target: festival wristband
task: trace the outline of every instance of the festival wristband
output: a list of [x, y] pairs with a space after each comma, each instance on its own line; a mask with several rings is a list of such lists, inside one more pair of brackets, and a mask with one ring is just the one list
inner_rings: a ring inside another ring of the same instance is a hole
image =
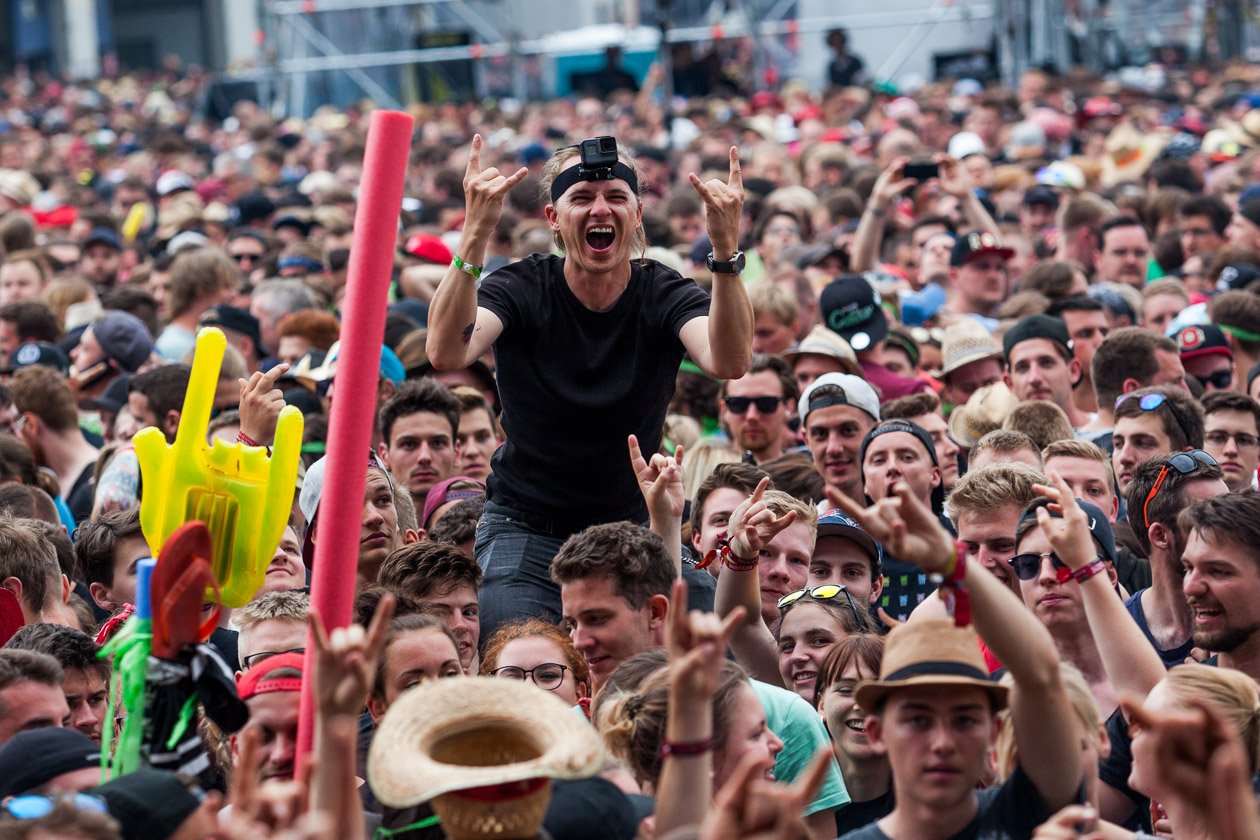
[[475, 279], [480, 279], [484, 267], [480, 265], [474, 265], [463, 260], [457, 255], [453, 255], [451, 264], [457, 269], [470, 275]]
[[715, 744], [713, 736], [706, 739], [690, 742], [678, 742], [662, 741], [659, 753], [662, 759], [670, 757], [694, 757], [702, 755], [710, 751]]
[[1074, 579], [1079, 583], [1083, 583], [1092, 577], [1106, 570], [1106, 565], [1105, 561], [1101, 556], [1097, 556], [1094, 560], [1074, 572], [1067, 570], [1061, 570], [1060, 574], [1067, 572], [1066, 577]]

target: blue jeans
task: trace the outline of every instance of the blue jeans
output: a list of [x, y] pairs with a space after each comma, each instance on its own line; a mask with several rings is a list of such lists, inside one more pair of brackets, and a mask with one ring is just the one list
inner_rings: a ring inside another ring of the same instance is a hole
[[478, 595], [481, 639], [485, 642], [500, 626], [515, 620], [532, 617], [554, 624], [561, 619], [560, 587], [550, 578], [550, 564], [567, 537], [546, 535], [519, 520], [488, 506], [478, 523], [475, 536], [475, 558], [484, 575]]

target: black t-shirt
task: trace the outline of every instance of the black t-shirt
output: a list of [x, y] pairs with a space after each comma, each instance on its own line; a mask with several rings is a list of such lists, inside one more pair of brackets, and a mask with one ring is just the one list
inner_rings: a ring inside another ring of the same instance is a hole
[[838, 837], [876, 822], [891, 813], [895, 805], [895, 795], [891, 788], [886, 793], [873, 799], [860, 802], [851, 802], [838, 808], [835, 813]]
[[591, 312], [572, 294], [563, 275], [563, 257], [536, 254], [488, 274], [480, 289], [478, 303], [502, 319], [503, 330], [494, 346], [506, 444], [495, 453], [489, 486], [491, 498], [499, 504], [576, 526], [615, 521], [646, 521], [647, 513], [627, 456], [626, 435], [635, 434], [645, 455], [659, 449], [664, 419], [684, 350], [678, 335], [685, 322], [709, 313], [709, 297], [695, 282], [654, 261], [633, 261], [629, 286], [607, 312]]
[[[1046, 804], [1034, 785], [1018, 765], [1011, 776], [999, 787], [978, 792], [979, 804], [975, 817], [960, 831], [948, 840], [1015, 840], [1019, 838], [1030, 838], [1037, 827], [1047, 820], [1054, 812]], [[844, 834], [842, 840], [914, 840], [914, 838], [891, 838], [879, 829], [878, 823], [872, 823], [866, 827]]]
[[94, 494], [94, 480], [95, 464], [90, 464], [81, 471], [73, 484], [70, 491], [65, 500], [72, 516], [77, 524], [87, 521], [91, 516]]

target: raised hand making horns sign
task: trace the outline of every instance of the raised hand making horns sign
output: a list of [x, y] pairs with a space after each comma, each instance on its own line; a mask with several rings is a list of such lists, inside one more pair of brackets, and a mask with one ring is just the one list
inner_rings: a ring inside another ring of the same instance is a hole
[[729, 152], [729, 163], [730, 167], [728, 179], [724, 182], [717, 177], [703, 182], [697, 174], [691, 172], [689, 179], [704, 203], [706, 229], [711, 242], [715, 258], [721, 260], [729, 258], [738, 248], [739, 226], [744, 196], [740, 159], [737, 148], [732, 146]]

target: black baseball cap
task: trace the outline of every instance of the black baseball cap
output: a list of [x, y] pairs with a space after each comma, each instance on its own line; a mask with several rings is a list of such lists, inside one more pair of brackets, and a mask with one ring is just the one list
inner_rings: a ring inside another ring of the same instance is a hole
[[89, 234], [82, 244], [85, 249], [89, 246], [95, 244], [103, 244], [111, 248], [116, 251], [122, 251], [122, 245], [118, 235], [113, 229], [106, 227], [95, 227]]
[[[1097, 506], [1077, 498], [1077, 505], [1086, 513], [1091, 536], [1098, 547], [1100, 553], [1105, 560], [1114, 563], [1117, 555], [1114, 533], [1110, 523], [1102, 511]], [[1021, 517], [1020, 524], [1030, 520], [1036, 521], [1036, 509], [1044, 505], [1035, 505], [1024, 512]], [[1047, 506], [1046, 508], [1051, 517], [1062, 518], [1062, 512]]]
[[824, 324], [840, 336], [857, 352], [865, 351], [888, 336], [888, 326], [880, 297], [867, 280], [861, 275], [849, 274], [838, 278], [823, 289], [820, 298], [820, 308]]
[[1042, 314], [1037, 314], [1022, 319], [1005, 333], [1003, 341], [1003, 355], [1008, 364], [1011, 351], [1017, 344], [1027, 340], [1041, 338], [1050, 340], [1059, 344], [1067, 351], [1071, 352], [1072, 344], [1066, 325], [1062, 319]]
[[1014, 256], [1014, 249], [1003, 246], [998, 238], [989, 231], [975, 231], [959, 236], [956, 240], [951, 252], [951, 266], [961, 267], [977, 257], [989, 254], [999, 254], [1004, 260]]
[[87, 736], [75, 729], [56, 727], [47, 727], [18, 733], [0, 748], [0, 798], [18, 795], [42, 786], [61, 774], [101, 766], [101, 748]]
[[21, 368], [34, 365], [41, 365], [57, 369], [63, 376], [68, 374], [70, 361], [67, 355], [55, 345], [45, 342], [32, 342], [21, 345], [10, 356], [3, 373], [12, 373]]
[[205, 326], [213, 326], [233, 330], [251, 339], [260, 356], [266, 355], [261, 343], [260, 325], [258, 319], [245, 309], [225, 304], [220, 304], [206, 309], [200, 319], [200, 325]]
[[1023, 201], [1024, 206], [1034, 206], [1039, 205], [1048, 206], [1053, 209], [1057, 209], [1060, 203], [1059, 195], [1050, 187], [1043, 185], [1037, 185], [1026, 191]]
[[110, 815], [119, 823], [123, 840], [163, 840], [173, 836], [203, 801], [171, 772], [140, 767], [91, 791], [104, 799]]

